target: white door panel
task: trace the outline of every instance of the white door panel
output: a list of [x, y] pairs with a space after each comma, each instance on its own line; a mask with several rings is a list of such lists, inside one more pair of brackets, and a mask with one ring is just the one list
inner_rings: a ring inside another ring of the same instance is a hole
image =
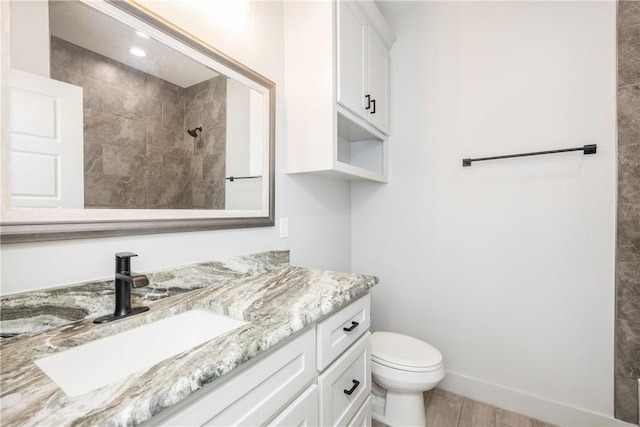
[[84, 208], [83, 117], [82, 88], [33, 74], [13, 69], [10, 76], [11, 98], [10, 112], [11, 116], [11, 195], [13, 207]]

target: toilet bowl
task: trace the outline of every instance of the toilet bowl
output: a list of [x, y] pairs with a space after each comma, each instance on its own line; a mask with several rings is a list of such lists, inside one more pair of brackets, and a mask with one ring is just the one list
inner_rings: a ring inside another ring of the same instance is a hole
[[373, 418], [390, 426], [424, 426], [426, 421], [423, 392], [434, 388], [444, 377], [444, 370], [441, 353], [436, 349], [427, 343], [412, 337], [395, 333], [378, 331], [372, 334], [372, 378], [379, 387], [374, 387], [374, 393]]

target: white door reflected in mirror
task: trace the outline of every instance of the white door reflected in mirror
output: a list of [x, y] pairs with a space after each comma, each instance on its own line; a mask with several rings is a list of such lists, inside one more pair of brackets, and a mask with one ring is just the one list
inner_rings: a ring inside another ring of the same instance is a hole
[[82, 88], [30, 73], [13, 69], [10, 75], [11, 99], [11, 123], [10, 128], [12, 177], [11, 199], [13, 207], [84, 208], [82, 104]]

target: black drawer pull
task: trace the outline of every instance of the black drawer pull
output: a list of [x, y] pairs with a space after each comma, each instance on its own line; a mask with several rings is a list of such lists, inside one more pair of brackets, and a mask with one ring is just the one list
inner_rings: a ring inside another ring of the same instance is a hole
[[376, 100], [374, 99], [375, 100], [371, 100], [372, 108], [371, 114], [375, 114], [376, 112]]
[[353, 381], [352, 379], [353, 385], [350, 390], [343, 390], [345, 394], [350, 395], [354, 394], [353, 393], [357, 388], [360, 384], [360, 382], [354, 379]]
[[371, 107], [371, 99], [370, 95], [365, 95], [365, 97], [367, 101], [367, 107], [366, 105], [365, 110], [369, 110]]
[[351, 332], [353, 330], [358, 326], [359, 326], [359, 323], [355, 321], [352, 321], [351, 324], [351, 326], [347, 328], [348, 327], [343, 327], [343, 331], [347, 332]]

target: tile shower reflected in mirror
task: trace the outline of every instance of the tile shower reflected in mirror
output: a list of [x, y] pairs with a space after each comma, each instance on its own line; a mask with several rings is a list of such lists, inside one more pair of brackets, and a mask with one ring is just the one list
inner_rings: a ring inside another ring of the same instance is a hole
[[[75, 137], [66, 139], [71, 154], [57, 153], [61, 159], [50, 168], [37, 166], [36, 157], [22, 154], [33, 151], [33, 141], [22, 141], [12, 134], [12, 162], [16, 171], [12, 175], [13, 205], [32, 207], [155, 209], [262, 209], [262, 148], [265, 136], [262, 130], [262, 94], [220, 74], [184, 55], [78, 2], [50, 1], [49, 6], [50, 28], [50, 78], [30, 75], [46, 86], [57, 85], [82, 94], [75, 101], [82, 128]], [[21, 105], [18, 95], [12, 106], [12, 119], [18, 124], [20, 111], [30, 112], [34, 108], [28, 99]], [[66, 196], [61, 205], [48, 205], [49, 193]], [[75, 157], [83, 166], [67, 167]], [[56, 112], [64, 120], [70, 116], [64, 111]], [[38, 192], [45, 202], [39, 205]], [[228, 179], [233, 176], [251, 179]]]

